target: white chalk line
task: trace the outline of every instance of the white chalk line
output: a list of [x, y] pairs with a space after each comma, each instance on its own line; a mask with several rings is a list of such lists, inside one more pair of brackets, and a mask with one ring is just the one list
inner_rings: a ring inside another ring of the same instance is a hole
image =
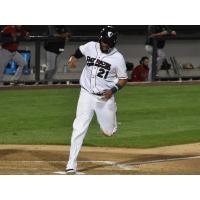
[[174, 161], [186, 160], [199, 159], [200, 157], [200, 156], [192, 156], [188, 157], [183, 157], [169, 158], [163, 159], [151, 160], [147, 161], [135, 162], [129, 162], [123, 164], [127, 165], [135, 165], [150, 164], [163, 162]]
[[[123, 170], [134, 170], [128, 166], [130, 166], [136, 165], [135, 166], [139, 165], [150, 164], [154, 164], [162, 162], [175, 161], [186, 160], [199, 159], [200, 157], [200, 156], [190, 156], [188, 157], [181, 157], [169, 158], [153, 160], [146, 161], [134, 162], [124, 162], [108, 161], [109, 160], [101, 161], [94, 161], [96, 160], [90, 161], [78, 161], [78, 163], [100, 163], [105, 164], [108, 166], [116, 166]], [[2, 162], [5, 163], [66, 163], [66, 161], [43, 161], [35, 160], [31, 161], [25, 160], [27, 161], [1, 161], [2, 164]], [[59, 174], [63, 175], [67, 173], [64, 171], [59, 171], [57, 172], [52, 172], [55, 174]], [[83, 175], [86, 173], [80, 172], [75, 173], [78, 175]]]
[[[184, 160], [199, 159], [200, 157], [200, 156], [191, 156], [189, 157], [181, 157], [171, 158], [161, 159], [146, 161], [137, 162], [121, 163], [113, 161], [79, 161], [79, 163], [103, 163], [111, 166], [115, 165], [119, 167], [121, 169], [125, 171], [126, 170], [134, 170], [128, 166], [133, 165], [138, 165], [149, 164], [153, 164], [162, 162], [175, 161]], [[54, 172], [55, 174], [59, 174], [64, 175], [67, 173], [63, 171], [59, 171], [61, 172]], [[76, 172], [76, 175], [83, 175], [87, 173], [80, 172]]]
[[[127, 166], [126, 166], [123, 164], [117, 164], [117, 162], [111, 161], [78, 161], [78, 163], [100, 163], [105, 164], [109, 166], [113, 166], [115, 165], [121, 169], [124, 170], [133, 170], [131, 169]], [[66, 163], [66, 161], [4, 161], [2, 162], [15, 163], [39, 163], [37, 164], [42, 163], [40, 164], [45, 163]], [[65, 172], [61, 172], [63, 171], [59, 172], [55, 172], [58, 174], [65, 174]]]

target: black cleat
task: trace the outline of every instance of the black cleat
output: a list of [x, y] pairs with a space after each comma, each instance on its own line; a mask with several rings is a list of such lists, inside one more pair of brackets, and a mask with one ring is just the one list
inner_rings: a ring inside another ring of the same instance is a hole
[[75, 175], [76, 174], [76, 170], [74, 169], [67, 169], [65, 170], [67, 175]]

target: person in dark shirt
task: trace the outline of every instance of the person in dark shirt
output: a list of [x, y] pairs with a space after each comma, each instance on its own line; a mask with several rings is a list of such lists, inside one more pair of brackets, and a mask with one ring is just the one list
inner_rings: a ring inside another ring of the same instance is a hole
[[[173, 29], [172, 31], [169, 26], [165, 25], [149, 25], [148, 28], [148, 33], [145, 45], [145, 49], [150, 56], [152, 57], [153, 49], [153, 38], [156, 37], [157, 41], [157, 71], [159, 71], [161, 67], [163, 62], [166, 58], [166, 55], [164, 51], [163, 50], [165, 46], [165, 38], [162, 36], [171, 35], [176, 35], [176, 33]], [[149, 70], [149, 78], [148, 78], [151, 82], [151, 74], [152, 72], [151, 65], [150, 63]]]
[[137, 66], [133, 68], [132, 72], [131, 81], [134, 82], [140, 82], [147, 81], [148, 79], [149, 66], [148, 68], [149, 60], [149, 58], [145, 56], [143, 57], [142, 57], [140, 61], [140, 65]]
[[57, 68], [57, 59], [59, 54], [64, 51], [65, 43], [66, 39], [68, 39], [71, 35], [67, 30], [65, 26], [63, 25], [56, 25], [54, 26], [48, 26], [48, 34], [49, 36], [57, 38], [57, 40], [48, 41], [44, 43], [44, 47], [46, 51], [47, 69], [45, 72], [44, 80], [48, 83], [52, 83], [52, 81], [53, 77], [56, 72]]
[[8, 63], [12, 60], [16, 62], [18, 66], [17, 70], [13, 78], [12, 79], [16, 85], [22, 74], [23, 68], [26, 64], [26, 63], [21, 54], [17, 51], [19, 46], [19, 43], [18, 38], [23, 37], [29, 37], [29, 32], [25, 31], [22, 27], [21, 25], [11, 25], [9, 26], [5, 26], [1, 32], [1, 36], [5, 41], [4, 40], [1, 44], [0, 55], [0, 84], [3, 85], [3, 76], [4, 70]]

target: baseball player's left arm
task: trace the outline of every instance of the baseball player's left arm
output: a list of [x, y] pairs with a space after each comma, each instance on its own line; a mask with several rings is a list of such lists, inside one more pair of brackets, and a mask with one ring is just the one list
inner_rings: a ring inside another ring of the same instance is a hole
[[118, 83], [112, 88], [109, 90], [105, 90], [103, 93], [103, 99], [106, 100], [110, 99], [112, 96], [114, 94], [125, 86], [127, 82], [127, 79], [119, 79]]
[[116, 69], [116, 72], [119, 79], [117, 84], [112, 88], [109, 90], [105, 90], [103, 94], [103, 99], [106, 100], [110, 99], [112, 96], [114, 94], [125, 86], [127, 82], [128, 78], [127, 73], [125, 60], [124, 60], [123, 56], [121, 56], [118, 61], [118, 65]]

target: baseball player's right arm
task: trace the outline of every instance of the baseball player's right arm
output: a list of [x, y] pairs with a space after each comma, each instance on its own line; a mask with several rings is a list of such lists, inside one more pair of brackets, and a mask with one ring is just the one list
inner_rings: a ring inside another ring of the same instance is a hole
[[78, 59], [82, 57], [83, 57], [83, 55], [79, 48], [78, 48], [73, 55], [69, 58], [68, 62], [68, 66], [71, 68], [75, 68], [77, 65]]
[[77, 64], [77, 60], [79, 60], [73, 56], [71, 56], [68, 61], [68, 64], [67, 65], [71, 68], [75, 68]]
[[69, 59], [68, 62], [68, 66], [72, 68], [75, 68], [77, 64], [78, 59], [84, 56], [86, 56], [86, 55], [89, 50], [90, 48], [91, 50], [91, 44], [95, 43], [93, 42], [89, 42], [85, 44], [80, 46], [75, 52]]

